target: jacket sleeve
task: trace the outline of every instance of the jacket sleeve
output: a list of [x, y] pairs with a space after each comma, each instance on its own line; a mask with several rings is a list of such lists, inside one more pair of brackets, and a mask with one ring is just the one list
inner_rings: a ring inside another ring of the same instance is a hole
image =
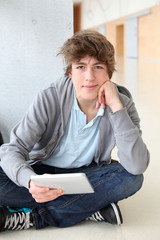
[[[14, 128], [11, 133], [10, 139], [10, 143], [2, 145], [0, 149], [0, 163], [2, 168], [9, 178], [15, 183], [20, 186], [24, 186], [24, 187], [28, 188], [28, 183], [31, 175], [35, 175], [34, 171], [28, 163], [27, 160], [29, 160], [29, 153], [33, 148], [36, 143], [39, 142], [46, 129], [48, 122], [48, 101], [46, 96], [40, 92], [37, 96], [32, 104], [23, 118]], [[51, 114], [55, 114], [53, 109]]]
[[[123, 167], [129, 172], [135, 175], [143, 173], [146, 169], [149, 163], [149, 152], [141, 136], [140, 124], [140, 120], [134, 104], [131, 98], [129, 101], [127, 97], [126, 96], [127, 102], [127, 103], [123, 109], [114, 113], [110, 112], [109, 116], [114, 133], [117, 149], [118, 147], [118, 156]], [[124, 100], [123, 105], [125, 101]]]

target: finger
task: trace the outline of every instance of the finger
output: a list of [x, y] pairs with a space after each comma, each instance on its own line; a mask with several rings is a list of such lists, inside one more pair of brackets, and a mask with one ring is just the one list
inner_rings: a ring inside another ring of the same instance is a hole
[[34, 196], [36, 197], [32, 196], [35, 200], [37, 203], [43, 203], [55, 200], [56, 199], [59, 197], [61, 196], [54, 196], [46, 198], [44, 197], [40, 197]]
[[104, 94], [101, 98], [101, 105], [102, 109], [105, 109], [105, 98]]
[[43, 188], [41, 189], [37, 188], [36, 190], [38, 191], [30, 191], [30, 192], [34, 198], [47, 198], [55, 196], [59, 196], [64, 194], [64, 191], [61, 189], [55, 189]]
[[97, 110], [100, 106], [100, 104], [97, 99], [96, 106]]
[[43, 194], [47, 192], [49, 192], [50, 189], [45, 187], [41, 187], [37, 185], [33, 184], [31, 184], [30, 187], [29, 192], [32, 194], [37, 194], [35, 193], [41, 194], [39, 193]]
[[103, 100], [102, 101], [103, 94], [104, 96], [104, 91], [102, 87], [100, 90], [99, 88], [98, 97], [98, 102], [101, 104]]
[[35, 201], [39, 203], [46, 202], [54, 200], [59, 197], [63, 195], [64, 193], [64, 191], [52, 191], [52, 189], [49, 193], [41, 195], [42, 194], [38, 195], [34, 194], [32, 196], [35, 200]]
[[50, 193], [53, 194], [64, 194], [64, 190], [62, 189], [50, 189]]
[[104, 90], [102, 91], [101, 91], [99, 96], [98, 98], [99, 106], [100, 104], [102, 108], [105, 109], [105, 94]]

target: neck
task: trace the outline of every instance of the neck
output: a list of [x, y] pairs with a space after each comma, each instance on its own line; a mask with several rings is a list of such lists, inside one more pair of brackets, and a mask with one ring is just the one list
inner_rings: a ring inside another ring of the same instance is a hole
[[79, 106], [82, 112], [83, 111], [88, 110], [92, 110], [96, 108], [96, 103], [97, 99], [95, 100], [88, 100], [82, 99], [82, 100], [77, 98], [77, 101]]
[[77, 98], [77, 101], [80, 108], [83, 113], [86, 114], [87, 118], [87, 123], [93, 119], [97, 114], [98, 110], [96, 107], [96, 103], [97, 99], [89, 101], [87, 100], [81, 100]]

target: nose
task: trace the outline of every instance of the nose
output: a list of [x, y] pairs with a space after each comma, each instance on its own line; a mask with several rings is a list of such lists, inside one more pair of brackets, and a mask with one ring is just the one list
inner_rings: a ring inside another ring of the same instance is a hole
[[94, 70], [92, 68], [88, 68], [86, 72], [86, 80], [89, 81], [93, 81], [95, 78], [94, 74]]

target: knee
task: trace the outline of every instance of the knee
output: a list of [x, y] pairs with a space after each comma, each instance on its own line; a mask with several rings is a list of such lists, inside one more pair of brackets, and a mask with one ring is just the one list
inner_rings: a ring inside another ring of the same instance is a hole
[[136, 192], [137, 191], [140, 190], [143, 184], [144, 178], [143, 174], [139, 174], [141, 175], [132, 175], [134, 176], [133, 179], [134, 177], [133, 183], [135, 187]]
[[141, 188], [143, 184], [144, 178], [143, 174], [137, 175], [135, 175], [128, 173], [128, 176], [126, 180], [127, 181], [126, 185], [127, 183], [127, 189], [129, 190], [130, 194], [131, 195], [132, 195], [139, 191]]

